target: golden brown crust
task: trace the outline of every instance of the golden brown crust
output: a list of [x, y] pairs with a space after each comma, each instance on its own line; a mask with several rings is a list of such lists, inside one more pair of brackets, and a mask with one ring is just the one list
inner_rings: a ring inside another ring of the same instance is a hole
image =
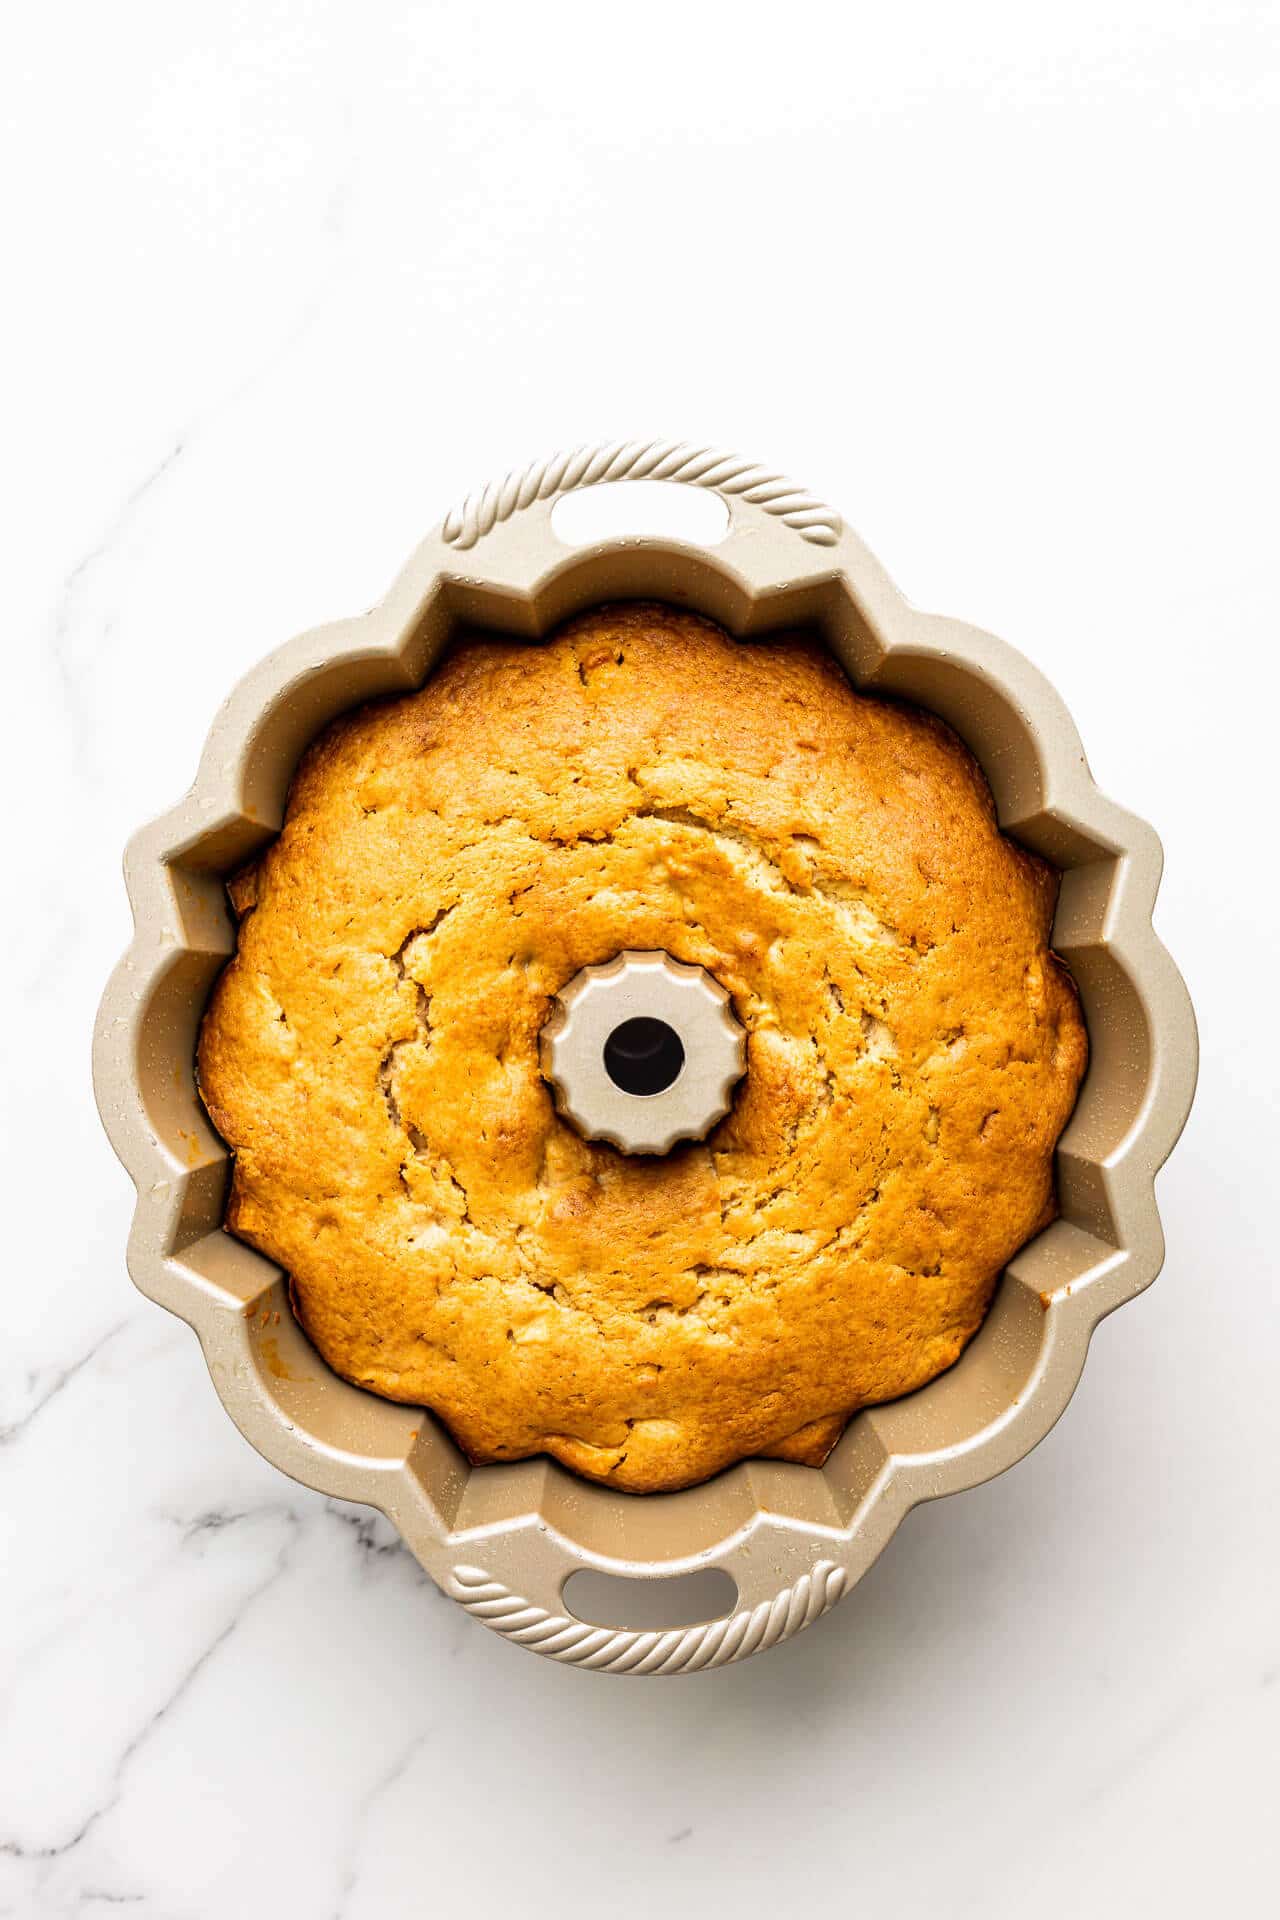
[[[1052, 1154], [1084, 1070], [1087, 1043], [1071, 979], [1047, 950], [1057, 875], [997, 832], [989, 790], [971, 757], [944, 725], [916, 710], [857, 695], [825, 652], [802, 640], [741, 644], [692, 614], [634, 603], [583, 615], [543, 645], [479, 642], [456, 651], [418, 694], [346, 715], [315, 744], [298, 769], [281, 835], [235, 890], [240, 942], [201, 1027], [198, 1074], [211, 1117], [236, 1154], [228, 1225], [291, 1273], [300, 1318], [331, 1366], [363, 1387], [436, 1410], [476, 1461], [550, 1453], [581, 1474], [639, 1492], [683, 1487], [751, 1454], [821, 1463], [853, 1409], [913, 1390], [954, 1361], [981, 1321], [1001, 1267], [1053, 1215]], [[559, 986], [625, 947], [656, 948], [707, 967], [729, 990], [748, 1035], [748, 1071], [733, 1111], [706, 1141], [653, 1162], [582, 1141], [556, 1114], [538, 1067], [538, 1035]]]

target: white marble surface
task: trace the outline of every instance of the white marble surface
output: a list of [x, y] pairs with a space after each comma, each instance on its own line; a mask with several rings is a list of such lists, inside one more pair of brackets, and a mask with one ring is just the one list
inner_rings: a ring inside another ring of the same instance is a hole
[[[66, 1916], [117, 1904], [168, 1920], [479, 1912], [578, 1917], [822, 1911], [1005, 1917], [1271, 1912], [1280, 1860], [1274, 1805], [1280, 1698], [1277, 1184], [1275, 580], [1277, 27], [1272, 5], [1087, 0], [1076, 7], [568, 6], [50, 4], [5, 15], [3, 438], [8, 927], [3, 951], [6, 1226], [0, 1392], [0, 1914]], [[294, 629], [370, 603], [419, 534], [470, 484], [569, 439], [682, 432], [775, 460], [844, 509], [915, 600], [986, 623], [1029, 651], [1069, 698], [1102, 784], [1160, 825], [1169, 861], [1158, 921], [1196, 996], [1205, 1051], [1198, 1108], [1160, 1187], [1171, 1251], [1159, 1286], [1101, 1330], [1079, 1396], [1049, 1441], [1002, 1481], [913, 1517], [865, 1583], [819, 1627], [745, 1667], [656, 1685], [567, 1672], [498, 1641], [437, 1595], [378, 1520], [299, 1490], [253, 1456], [219, 1410], [190, 1333], [131, 1291], [122, 1258], [132, 1196], [99, 1131], [87, 1081], [92, 1010], [128, 926], [117, 864], [125, 835], [186, 785], [210, 714], [234, 676]]]

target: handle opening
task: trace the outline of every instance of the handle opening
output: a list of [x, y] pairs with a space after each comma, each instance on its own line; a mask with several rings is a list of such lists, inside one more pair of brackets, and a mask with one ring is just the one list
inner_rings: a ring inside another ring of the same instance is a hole
[[562, 1592], [562, 1605], [577, 1619], [589, 1625], [625, 1629], [662, 1630], [689, 1626], [725, 1617], [738, 1605], [738, 1590], [732, 1577], [721, 1568], [709, 1568], [667, 1578], [628, 1578], [584, 1567], [569, 1575]]
[[708, 488], [667, 480], [624, 480], [596, 484], [561, 494], [554, 502], [550, 516], [552, 531], [563, 544], [576, 547], [604, 540], [645, 537], [669, 538], [697, 546], [715, 546], [728, 535], [730, 524], [730, 509], [722, 496]]

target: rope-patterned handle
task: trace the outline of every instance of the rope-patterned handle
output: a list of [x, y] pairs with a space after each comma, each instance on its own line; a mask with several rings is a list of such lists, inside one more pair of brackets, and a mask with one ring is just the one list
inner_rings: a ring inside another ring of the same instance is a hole
[[839, 1599], [846, 1587], [846, 1570], [822, 1559], [789, 1588], [749, 1610], [711, 1622], [667, 1631], [601, 1628], [541, 1609], [480, 1569], [465, 1565], [452, 1569], [449, 1592], [468, 1612], [511, 1640], [557, 1660], [596, 1671], [664, 1675], [709, 1669], [774, 1646], [819, 1618]]
[[843, 526], [839, 514], [783, 477], [721, 450], [668, 441], [610, 443], [557, 454], [489, 484], [449, 513], [442, 528], [446, 543], [467, 550], [495, 526], [534, 503], [576, 489], [610, 481], [647, 479], [679, 481], [745, 500], [797, 531], [804, 540], [822, 546], [834, 545]]

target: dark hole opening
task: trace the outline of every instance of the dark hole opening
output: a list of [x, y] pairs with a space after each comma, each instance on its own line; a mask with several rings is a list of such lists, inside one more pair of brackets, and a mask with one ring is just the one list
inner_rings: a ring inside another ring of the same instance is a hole
[[630, 1095], [647, 1096], [664, 1092], [675, 1082], [683, 1067], [685, 1055], [679, 1036], [666, 1022], [647, 1016], [640, 1016], [626, 1020], [611, 1033], [605, 1043], [603, 1054], [605, 1068], [614, 1084]]

